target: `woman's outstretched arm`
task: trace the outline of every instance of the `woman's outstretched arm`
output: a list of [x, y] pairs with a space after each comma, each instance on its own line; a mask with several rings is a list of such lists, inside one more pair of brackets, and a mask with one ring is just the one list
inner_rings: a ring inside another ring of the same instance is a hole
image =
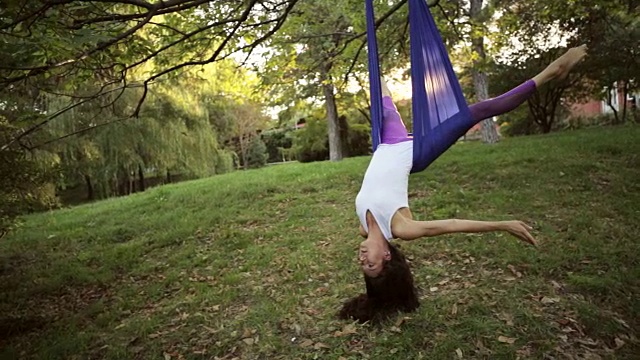
[[413, 240], [424, 237], [428, 237], [454, 233], [474, 233], [500, 231], [508, 232], [512, 235], [532, 245], [537, 246], [536, 240], [529, 232], [532, 228], [523, 222], [519, 221], [483, 221], [456, 219], [439, 220], [429, 221], [415, 221], [404, 218], [396, 224], [394, 231], [394, 235], [403, 240]]

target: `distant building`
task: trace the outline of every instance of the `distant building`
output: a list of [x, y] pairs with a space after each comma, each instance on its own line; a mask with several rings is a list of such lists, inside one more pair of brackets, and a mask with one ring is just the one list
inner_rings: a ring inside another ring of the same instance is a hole
[[[608, 91], [606, 99], [586, 99], [585, 101], [575, 103], [570, 106], [570, 117], [589, 117], [610, 114], [614, 111], [612, 107], [617, 111], [621, 111], [623, 108], [625, 100], [627, 103], [627, 111], [640, 108], [640, 92], [630, 93], [625, 98], [623, 88], [621, 84], [615, 83], [613, 88]], [[611, 105], [608, 104], [610, 100]]]

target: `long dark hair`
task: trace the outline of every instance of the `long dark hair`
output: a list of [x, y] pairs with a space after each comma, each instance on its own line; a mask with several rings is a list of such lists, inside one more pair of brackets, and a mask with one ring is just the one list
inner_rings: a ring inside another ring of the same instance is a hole
[[410, 268], [404, 256], [395, 245], [389, 244], [391, 259], [385, 263], [381, 272], [377, 277], [373, 278], [366, 275], [364, 277], [366, 289], [366, 294], [362, 294], [345, 302], [339, 313], [339, 319], [352, 319], [362, 323], [368, 322], [377, 323], [399, 312], [411, 312], [419, 307], [419, 301]]

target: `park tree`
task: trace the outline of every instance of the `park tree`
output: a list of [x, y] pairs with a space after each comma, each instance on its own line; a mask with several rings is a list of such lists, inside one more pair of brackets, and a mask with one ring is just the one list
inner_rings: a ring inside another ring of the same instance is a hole
[[[349, 85], [362, 95], [368, 87], [363, 80], [367, 75], [366, 61], [364, 57], [365, 35], [364, 3], [360, 1], [332, 1], [323, 2], [311, 1], [301, 1], [278, 34], [267, 41], [270, 49], [268, 60], [265, 65], [264, 82], [277, 94], [274, 98], [274, 104], [288, 107], [305, 100], [318, 103], [323, 103], [325, 108], [330, 159], [335, 161], [347, 156], [348, 122], [339, 112], [342, 95], [349, 92]], [[389, 44], [394, 41], [399, 42], [406, 41], [406, 37], [393, 33], [401, 29], [403, 17], [389, 17], [403, 8], [406, 0], [393, 4], [378, 4], [377, 11], [381, 14], [378, 24], [388, 21], [385, 27], [380, 27], [382, 43]], [[407, 54], [390, 52], [381, 55], [386, 59], [386, 65], [389, 69], [398, 64], [400, 58], [407, 60]], [[384, 47], [393, 51], [393, 45]]]

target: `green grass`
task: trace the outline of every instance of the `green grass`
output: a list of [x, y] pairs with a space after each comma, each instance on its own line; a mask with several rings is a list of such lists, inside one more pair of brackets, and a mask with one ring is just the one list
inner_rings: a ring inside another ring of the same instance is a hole
[[419, 310], [378, 327], [356, 325], [335, 319], [341, 303], [365, 288], [354, 257], [359, 241], [353, 202], [369, 157], [353, 158], [335, 163], [287, 164], [160, 187], [135, 195], [27, 217], [19, 231], [0, 242], [0, 359], [216, 359], [359, 359], [364, 358], [433, 359], [470, 358], [512, 359], [554, 357], [629, 359], [640, 352], [637, 334], [640, 327], [640, 241], [640, 127], [605, 128], [505, 140], [496, 146], [461, 142], [424, 172], [410, 177], [411, 208], [418, 219], [432, 219], [453, 217], [490, 220], [519, 219], [532, 223], [541, 245], [537, 251], [504, 234], [454, 235], [401, 244], [413, 267], [422, 300]]

